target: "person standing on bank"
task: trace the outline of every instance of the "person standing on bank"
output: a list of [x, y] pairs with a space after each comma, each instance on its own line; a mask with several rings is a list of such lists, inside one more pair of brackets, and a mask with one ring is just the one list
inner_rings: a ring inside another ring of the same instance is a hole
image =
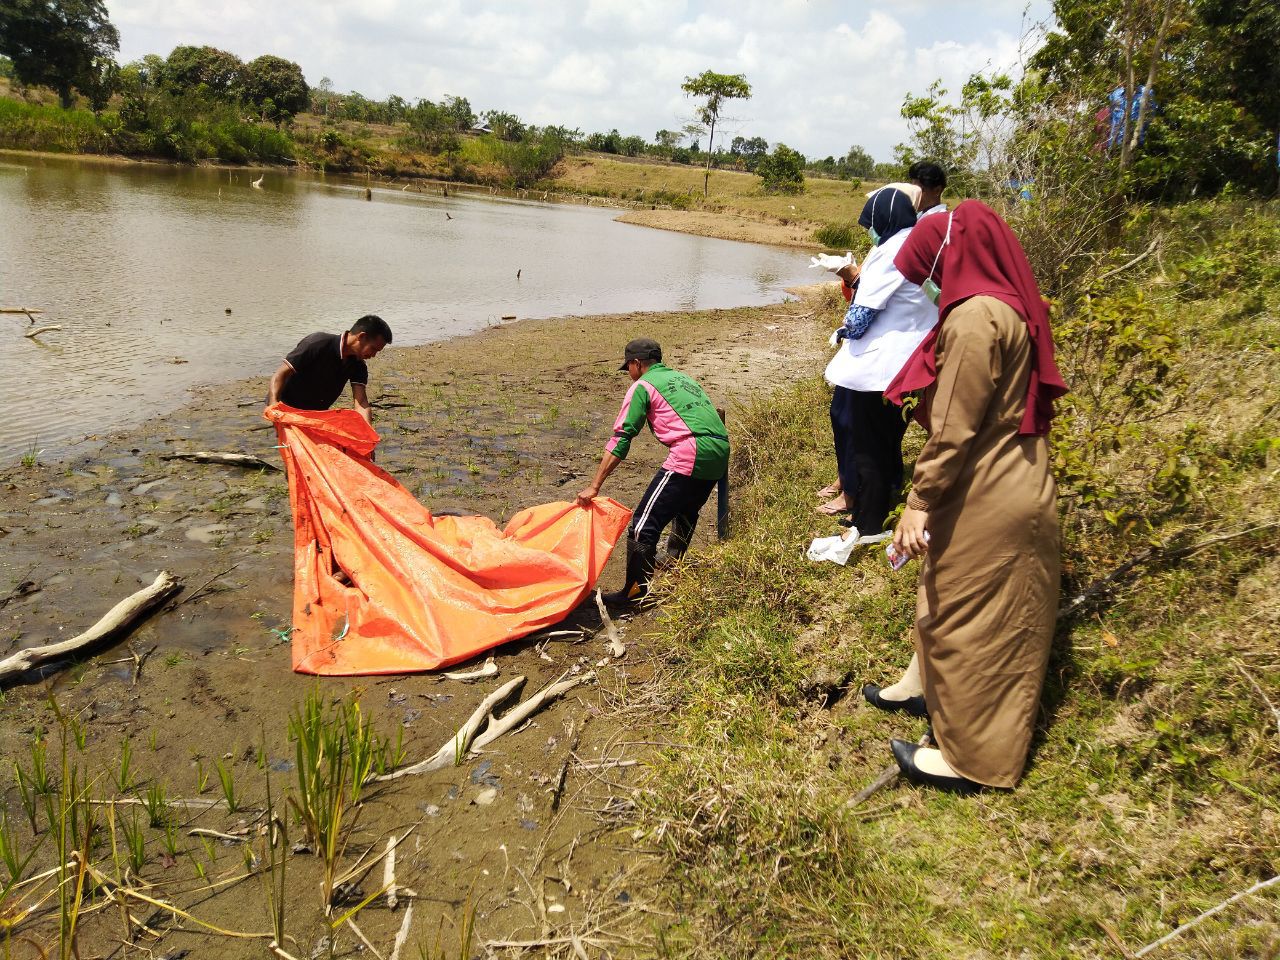
[[349, 381], [351, 385], [354, 407], [370, 425], [372, 414], [367, 395], [368, 373], [366, 363], [392, 342], [392, 331], [385, 321], [373, 314], [358, 318], [348, 332], [340, 334], [315, 333], [303, 338], [287, 356], [271, 378], [267, 406], [280, 402], [303, 410], [328, 410], [340, 396]]
[[626, 395], [593, 482], [576, 496], [577, 505], [588, 508], [608, 477], [627, 456], [631, 443], [647, 423], [656, 438], [670, 450], [635, 510], [628, 530], [626, 575], [623, 589], [603, 598], [613, 605], [631, 605], [646, 596], [657, 561], [657, 546], [664, 528], [670, 527], [665, 551], [675, 560], [684, 555], [692, 539], [699, 513], [717, 482], [727, 474], [730, 447], [727, 431], [713, 404], [695, 380], [662, 364], [662, 347], [654, 339], [637, 338], [626, 344], [621, 370], [627, 372], [633, 382]]
[[832, 337], [840, 346], [823, 374], [833, 389], [830, 413], [839, 476], [846, 508], [852, 511], [853, 537], [879, 535], [903, 483], [902, 439], [907, 426], [900, 408], [886, 401], [882, 393], [937, 321], [938, 311], [918, 285], [907, 280], [894, 265], [895, 256], [908, 239], [917, 219], [911, 197], [903, 191], [886, 186], [869, 197], [857, 222], [870, 233], [874, 245], [861, 268], [857, 290], [842, 325]]
[[920, 408], [929, 436], [916, 462], [912, 490], [894, 536], [894, 547], [909, 556], [922, 556], [914, 635], [919, 672], [936, 749], [893, 739], [893, 755], [908, 780], [960, 792], [1014, 787], [1024, 769], [1049, 656], [1059, 596], [1059, 528], [1047, 437], [1055, 400], [1068, 390], [1056, 365], [1048, 311], [1022, 247], [1008, 225], [987, 205], [968, 199], [949, 214], [922, 219], [894, 261], [906, 279], [938, 294], [940, 321], [888, 387], [885, 395], [898, 404], [913, 391], [924, 391]]

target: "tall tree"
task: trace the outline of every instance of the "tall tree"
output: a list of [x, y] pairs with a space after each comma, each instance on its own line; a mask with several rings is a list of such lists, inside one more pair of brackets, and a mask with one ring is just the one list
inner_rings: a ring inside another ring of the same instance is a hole
[[22, 84], [48, 86], [57, 92], [64, 107], [72, 106], [72, 90], [84, 91], [96, 103], [105, 103], [104, 79], [113, 76], [114, 58], [119, 48], [118, 30], [110, 23], [103, 0], [0, 0], [0, 54], [11, 59], [16, 77]]
[[701, 100], [697, 113], [698, 119], [708, 130], [707, 161], [704, 177], [704, 197], [708, 195], [710, 166], [713, 158], [715, 128], [720, 118], [722, 107], [726, 101], [734, 99], [748, 99], [751, 95], [751, 88], [744, 75], [721, 74], [707, 70], [695, 77], [687, 77], [681, 88], [686, 95]]
[[225, 99], [234, 96], [238, 91], [245, 66], [238, 57], [231, 53], [209, 46], [180, 45], [174, 48], [166, 60], [163, 75], [163, 84], [175, 93], [182, 93], [202, 85], [215, 96]]
[[309, 89], [299, 64], [271, 55], [263, 55], [245, 65], [243, 73], [243, 92], [245, 100], [256, 107], [264, 118], [277, 123], [290, 119], [298, 112], [305, 109], [309, 101]]

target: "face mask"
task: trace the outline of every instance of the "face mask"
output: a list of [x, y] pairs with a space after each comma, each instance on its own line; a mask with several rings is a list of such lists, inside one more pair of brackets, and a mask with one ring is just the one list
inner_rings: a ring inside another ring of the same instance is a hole
[[880, 242], [880, 236], [873, 226], [868, 229], [868, 233], [873, 244], [874, 245], [878, 246]]
[[928, 276], [921, 285], [922, 290], [927, 298], [936, 306], [940, 297], [940, 287], [933, 279], [933, 274], [936, 269], [942, 251], [949, 243], [953, 217], [953, 213], [948, 215], [948, 226], [943, 242], [936, 254]]

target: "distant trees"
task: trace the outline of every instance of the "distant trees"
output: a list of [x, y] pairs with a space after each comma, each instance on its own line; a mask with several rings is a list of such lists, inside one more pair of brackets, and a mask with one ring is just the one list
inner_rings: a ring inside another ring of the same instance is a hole
[[707, 70], [695, 77], [687, 77], [681, 88], [686, 95], [702, 101], [697, 110], [698, 120], [708, 130], [707, 161], [704, 177], [704, 197], [709, 193], [709, 174], [714, 152], [714, 134], [724, 103], [729, 100], [750, 98], [751, 88], [744, 75], [721, 74]]
[[876, 163], [868, 151], [858, 145], [853, 145], [849, 150], [844, 159], [844, 168], [848, 176], [859, 178], [867, 178], [872, 176]]
[[760, 159], [755, 170], [761, 179], [763, 188], [770, 192], [797, 193], [804, 191], [804, 172], [806, 160], [803, 155], [781, 143], [777, 143], [772, 153]]
[[240, 58], [231, 53], [209, 46], [177, 46], [169, 55], [165, 62], [160, 80], [166, 88], [173, 92], [182, 93], [203, 86], [211, 94], [221, 99], [229, 99], [238, 96], [243, 79], [244, 65]]
[[110, 94], [116, 67], [114, 58], [119, 48], [118, 31], [110, 22], [103, 0], [0, 0], [0, 53], [11, 61], [14, 76], [23, 84], [48, 86], [57, 93], [64, 107], [70, 107], [73, 101], [72, 92], [77, 90], [89, 97], [95, 108], [101, 110]]
[[307, 107], [309, 100], [309, 89], [299, 65], [279, 57], [267, 54], [259, 57], [244, 66], [241, 88], [244, 101], [255, 108], [263, 118], [279, 125]]
[[732, 140], [728, 153], [741, 163], [749, 171], [754, 172], [759, 162], [767, 153], [769, 145], [764, 138], [757, 136], [749, 138], [738, 136]]

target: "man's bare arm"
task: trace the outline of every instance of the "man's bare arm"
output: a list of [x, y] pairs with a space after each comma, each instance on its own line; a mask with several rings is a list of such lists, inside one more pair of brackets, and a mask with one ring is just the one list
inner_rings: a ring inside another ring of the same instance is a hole
[[367, 395], [367, 390], [365, 385], [352, 383], [352, 392], [355, 408], [365, 420], [368, 424], [372, 425], [372, 410]]
[[269, 389], [268, 407], [278, 402], [280, 395], [289, 379], [295, 373], [293, 368], [288, 362], [283, 362], [271, 378]]

